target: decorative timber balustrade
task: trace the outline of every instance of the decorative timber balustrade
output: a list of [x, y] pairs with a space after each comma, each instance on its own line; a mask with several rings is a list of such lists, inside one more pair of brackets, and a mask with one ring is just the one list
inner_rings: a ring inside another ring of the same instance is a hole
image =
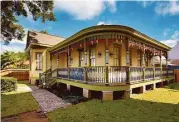
[[155, 71], [155, 77], [154, 75], [155, 79], [160, 79], [161, 77], [161, 68], [156, 67], [154, 71]]
[[108, 71], [109, 75], [108, 77], [109, 79], [109, 83], [123, 83], [127, 82], [127, 67], [124, 67], [120, 66], [122, 67], [116, 66], [112, 66], [110, 67], [109, 68], [109, 73]]
[[69, 79], [74, 80], [83, 81], [84, 79], [84, 68], [69, 68]]
[[157, 79], [170, 77], [174, 76], [174, 70], [170, 68], [166, 68], [154, 67], [156, 68], [151, 67], [147, 67], [143, 68], [141, 67], [137, 67], [117, 66], [108, 66], [110, 67], [104, 66], [94, 66], [90, 67], [86, 67], [68, 68], [57, 68], [54, 70], [53, 71], [49, 70], [45, 72], [40, 75], [40, 78], [43, 82], [43, 80], [47, 81], [50, 77], [64, 79], [79, 81], [83, 82], [94, 83], [108, 84], [123, 83], [123, 84], [130, 83], [134, 83], [148, 80], [152, 80]]
[[149, 80], [154, 79], [154, 69], [152, 68], [145, 68], [145, 80]]
[[129, 82], [136, 82], [144, 80], [143, 79], [143, 68], [139, 67], [130, 67], [129, 72], [130, 79]]
[[86, 81], [89, 82], [104, 83], [105, 83], [105, 75], [106, 67], [104, 66], [99, 66], [95, 67], [87, 67], [86, 70]]

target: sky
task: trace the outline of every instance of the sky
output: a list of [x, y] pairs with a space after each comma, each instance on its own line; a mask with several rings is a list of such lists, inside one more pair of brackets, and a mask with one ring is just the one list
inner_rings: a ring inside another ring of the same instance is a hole
[[[33, 21], [31, 15], [27, 17], [20, 16], [16, 18], [20, 21], [18, 23], [24, 27], [26, 34], [28, 30], [42, 31], [40, 30], [47, 30], [49, 34], [60, 36], [66, 38], [70, 37], [77, 32], [83, 29], [91, 26], [104, 24], [107, 25], [123, 25], [131, 27], [171, 47], [173, 47], [179, 40], [179, 1], [160, 2], [146, 1], [134, 1], [130, 2], [124, 1], [117, 1], [111, 0], [103, 1], [87, 0], [85, 1], [54, 1], [54, 13], [57, 20], [58, 21], [42, 23], [41, 20]], [[24, 51], [27, 36], [25, 36], [22, 41], [16, 40], [12, 40], [9, 45], [3, 45], [1, 41], [2, 48], [1, 49], [1, 53], [7, 50], [10, 51]]]

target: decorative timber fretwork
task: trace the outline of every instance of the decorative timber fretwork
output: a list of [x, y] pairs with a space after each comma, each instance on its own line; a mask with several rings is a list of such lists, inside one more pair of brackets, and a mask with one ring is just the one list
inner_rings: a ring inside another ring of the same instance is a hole
[[130, 39], [129, 44], [129, 48], [133, 48], [136, 47], [140, 50], [143, 51], [144, 49], [143, 44], [139, 42], [131, 41]]
[[86, 38], [87, 42], [87, 45], [90, 46], [97, 45], [100, 41], [104, 41], [104, 37], [101, 35], [96, 35], [98, 36], [93, 36]]
[[145, 45], [145, 50], [148, 52], [152, 53], [153, 52], [153, 48], [149, 46]]
[[162, 56], [164, 56], [167, 60], [168, 56], [168, 53], [167, 52], [163, 52], [162, 50]]
[[[66, 45], [59, 49], [54, 51], [55, 52], [51, 52], [51, 55], [53, 55], [58, 53], [59, 54], [64, 52], [68, 53], [68, 47], [70, 46], [69, 50], [70, 52], [74, 50], [80, 51], [84, 51], [85, 53], [85, 55], [87, 55], [87, 51], [85, 51], [84, 46], [85, 48], [84, 39], [86, 43], [86, 48], [89, 46], [93, 46], [97, 45], [102, 42], [103, 43], [105, 44], [106, 43], [106, 39], [108, 39], [107, 45], [109, 46], [106, 48], [106, 57], [108, 57], [108, 48], [111, 45], [116, 44], [121, 45], [125, 45], [126, 47], [126, 63], [127, 67], [130, 63], [129, 58], [129, 51], [131, 48], [135, 48], [142, 51], [142, 53], [146, 52], [148, 55], [149, 59], [150, 59], [154, 56], [160, 56], [160, 51], [161, 49], [156, 47], [156, 46], [141, 40], [140, 38], [133, 37], [133, 36], [118, 32], [106, 32], [102, 33], [103, 32], [99, 33], [95, 33], [87, 35], [83, 37], [80, 37], [76, 40], [75, 40], [67, 45]], [[162, 50], [162, 56], [167, 57], [167, 54], [165, 50]], [[105, 62], [108, 63], [108, 62], [109, 61]]]
[[74, 50], [81, 50], [85, 47], [84, 46], [83, 40], [80, 40], [80, 41], [71, 45], [71, 51]]
[[160, 50], [158, 50], [154, 48], [154, 56], [160, 56]]

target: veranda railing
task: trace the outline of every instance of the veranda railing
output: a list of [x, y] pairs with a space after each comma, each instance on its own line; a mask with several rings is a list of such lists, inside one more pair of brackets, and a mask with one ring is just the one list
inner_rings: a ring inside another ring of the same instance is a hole
[[118, 66], [108, 66], [110, 67], [104, 66], [94, 66], [92, 67], [84, 67], [62, 68], [58, 68], [50, 72], [43, 73], [43, 75], [41, 75], [41, 78], [47, 80], [49, 76], [50, 77], [56, 77], [62, 79], [74, 80], [84, 82], [93, 83], [110, 84], [117, 83], [121, 84], [141, 82], [146, 80], [150, 80], [174, 76], [174, 70], [170, 68], [165, 68], [155, 67], [157, 68], [149, 67], [144, 68], [140, 67], [136, 67]]

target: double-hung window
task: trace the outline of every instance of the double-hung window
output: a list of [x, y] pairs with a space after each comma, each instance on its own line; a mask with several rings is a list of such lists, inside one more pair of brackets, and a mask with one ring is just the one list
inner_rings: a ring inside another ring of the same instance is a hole
[[42, 59], [42, 53], [36, 53], [36, 70], [42, 70], [43, 66]]
[[79, 51], [79, 67], [82, 67], [84, 64], [84, 52], [83, 51]]

